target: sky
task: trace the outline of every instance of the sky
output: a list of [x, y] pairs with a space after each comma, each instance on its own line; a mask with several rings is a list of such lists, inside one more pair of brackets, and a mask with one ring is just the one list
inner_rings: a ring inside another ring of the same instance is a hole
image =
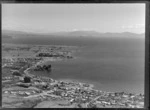
[[95, 31], [104, 33], [107, 32], [127, 32], [140, 33], [144, 33], [145, 31], [145, 4], [143, 3], [134, 3], [128, 4], [130, 3], [120, 4], [21, 4], [17, 3], [19, 4], [2, 4], [2, 29], [5, 30], [9, 30], [24, 31], [28, 32], [47, 33], [65, 31], [75, 31], [79, 30], [90, 31]]

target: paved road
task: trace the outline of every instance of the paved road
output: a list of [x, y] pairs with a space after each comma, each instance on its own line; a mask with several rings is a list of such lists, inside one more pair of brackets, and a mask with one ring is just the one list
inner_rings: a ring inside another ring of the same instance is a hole
[[87, 108], [89, 104], [95, 101], [102, 96], [99, 96], [95, 98], [86, 104]]

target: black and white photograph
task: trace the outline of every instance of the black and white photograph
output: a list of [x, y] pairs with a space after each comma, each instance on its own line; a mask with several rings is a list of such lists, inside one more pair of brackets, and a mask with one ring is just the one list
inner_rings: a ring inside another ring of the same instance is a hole
[[74, 4], [68, 3], [44, 3], [40, 4], [32, 3], [1, 3], [2, 14], [1, 12], [2, 35], [1, 40], [2, 74], [2, 107], [5, 108], [144, 108], [145, 98], [145, 35], [146, 3], [93, 3], [89, 4], [83, 3], [79, 4], [75, 3]]

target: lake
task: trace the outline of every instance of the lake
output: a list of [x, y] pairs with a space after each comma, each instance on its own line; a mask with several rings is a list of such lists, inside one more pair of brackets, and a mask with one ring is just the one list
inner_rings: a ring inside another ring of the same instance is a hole
[[90, 83], [94, 84], [95, 88], [101, 90], [111, 92], [122, 91], [136, 93], [144, 93], [144, 63], [145, 63], [144, 59], [145, 54], [144, 39], [140, 38], [117, 38], [113, 37], [115, 38], [101, 38], [95, 45], [91, 45], [89, 44], [81, 46], [80, 51], [76, 53], [75, 54], [75, 59], [59, 61], [54, 62], [50, 62], [52, 65], [52, 69], [51, 73], [37, 72], [35, 74], [48, 76], [55, 79], [67, 79], [76, 80], [82, 82]]

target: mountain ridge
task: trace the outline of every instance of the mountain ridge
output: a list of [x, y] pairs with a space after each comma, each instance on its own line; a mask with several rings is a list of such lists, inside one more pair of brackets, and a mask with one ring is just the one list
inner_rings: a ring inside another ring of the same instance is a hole
[[139, 39], [140, 40], [144, 40], [144, 33], [143, 35], [137, 34], [125, 33], [121, 34], [123, 33], [100, 33], [100, 34], [96, 32], [90, 31], [92, 32], [81, 31], [67, 32], [62, 33], [62, 32], [54, 34], [43, 34], [31, 33], [16, 31], [12, 31], [6, 32], [8, 31], [3, 31], [2, 34], [2, 43], [6, 43], [23, 44], [34, 44], [51, 45], [72, 45], [76, 46], [76, 45], [80, 46], [85, 45], [94, 45], [106, 43], [109, 44], [110, 42], [114, 42], [118, 43], [121, 41], [128, 40], [130, 43], [130, 40], [135, 41]]
[[114, 33], [110, 32], [102, 33], [95, 31], [85, 31], [81, 30], [75, 31], [62, 31], [58, 32], [46, 33], [40, 33], [28, 32], [20, 31], [6, 30], [2, 30], [2, 35], [8, 34], [7, 35], [9, 34], [14, 35], [18, 34], [22, 35], [20, 34], [35, 35], [46, 35], [46, 36], [48, 35], [53, 36], [51, 35], [56, 36], [72, 36], [76, 37], [74, 36], [82, 37], [91, 36], [95, 37], [93, 36], [97, 37], [100, 36], [98, 37], [103, 36], [109, 36], [113, 35], [113, 36], [117, 35], [116, 36], [121, 35], [125, 36], [126, 35], [132, 36], [137, 35], [137, 36], [146, 34], [144, 33], [140, 33], [140, 34], [129, 32]]

